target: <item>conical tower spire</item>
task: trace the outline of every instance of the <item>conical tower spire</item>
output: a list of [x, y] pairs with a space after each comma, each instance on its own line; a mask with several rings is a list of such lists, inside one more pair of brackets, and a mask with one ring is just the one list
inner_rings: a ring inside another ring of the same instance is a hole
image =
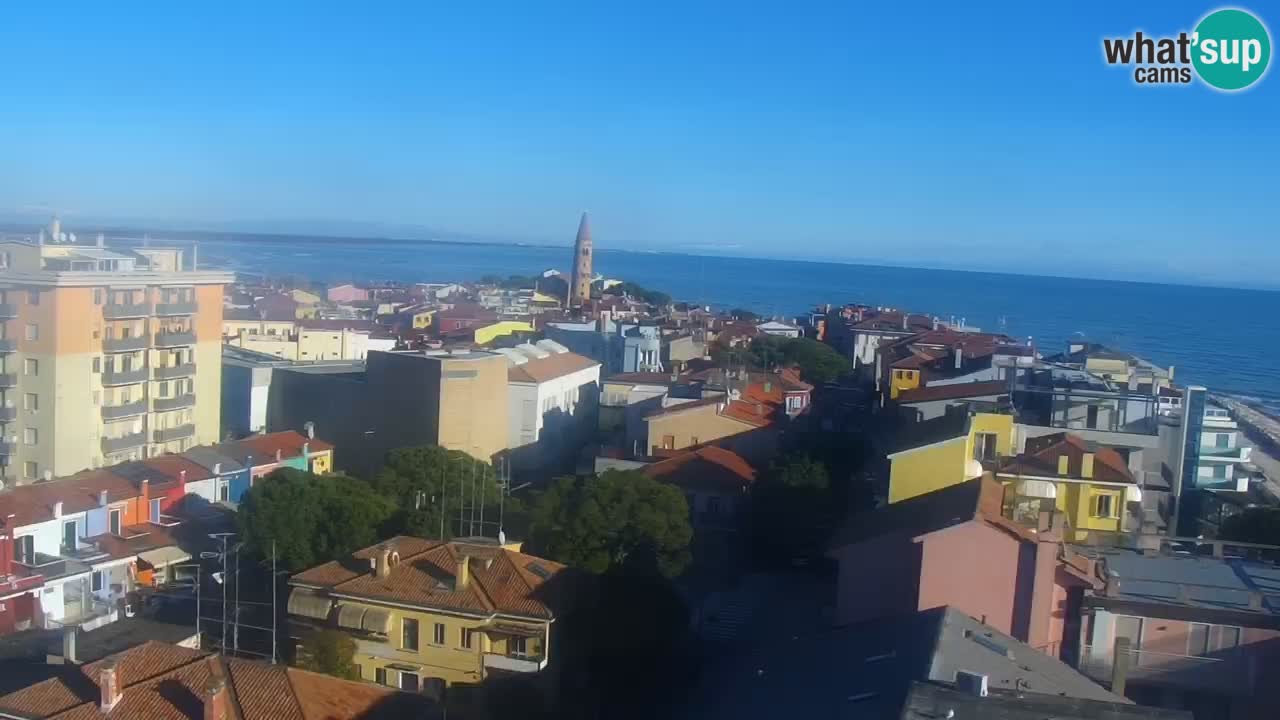
[[571, 306], [582, 306], [589, 300], [591, 282], [593, 274], [592, 263], [593, 249], [588, 214], [584, 211], [581, 216], [575, 241], [572, 280], [570, 287], [570, 293], [569, 302]]

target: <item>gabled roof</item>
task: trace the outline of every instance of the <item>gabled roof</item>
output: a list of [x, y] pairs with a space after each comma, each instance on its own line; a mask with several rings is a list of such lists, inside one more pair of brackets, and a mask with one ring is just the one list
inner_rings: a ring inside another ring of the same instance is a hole
[[190, 448], [182, 453], [183, 457], [204, 468], [212, 474], [217, 467], [223, 475], [246, 469], [241, 461], [234, 457], [225, 454], [218, 449], [220, 446], [198, 446]]
[[[366, 683], [354, 682], [264, 662], [219, 657], [206, 652], [152, 641], [82, 666], [75, 671], [0, 697], [0, 711], [36, 719], [96, 720], [100, 718], [145, 718], [149, 720], [203, 720], [203, 699], [212, 680], [226, 682], [227, 717], [242, 720], [353, 720], [357, 718], [424, 717], [433, 707], [428, 698]], [[114, 662], [121, 698], [108, 714], [101, 712], [99, 679], [106, 664]]]
[[247, 462], [251, 457], [256, 464], [269, 464], [275, 461], [278, 452], [282, 458], [293, 458], [302, 455], [304, 443], [312, 454], [333, 449], [332, 445], [321, 440], [307, 438], [300, 433], [291, 430], [252, 436], [238, 441], [217, 445], [218, 452], [234, 458], [242, 462]]
[[[383, 543], [356, 551], [349, 559], [329, 562], [294, 575], [290, 584], [324, 588], [332, 593], [420, 607], [488, 616], [498, 614], [543, 619], [554, 617], [544, 590], [545, 583], [566, 568], [561, 564], [494, 545], [459, 541], [438, 541], [400, 535]], [[386, 578], [378, 578], [371, 571], [370, 560], [379, 556], [385, 546], [392, 548], [399, 558]], [[460, 559], [469, 558], [470, 582], [462, 589], [455, 588]]]
[[590, 358], [570, 352], [551, 354], [543, 358], [531, 358], [522, 364], [509, 367], [508, 378], [509, 382], [526, 383], [542, 383], [594, 367], [599, 367], [600, 363]]
[[[1051, 477], [1060, 477], [1066, 479], [1091, 479], [1103, 482], [1134, 483], [1134, 478], [1125, 461], [1115, 449], [1104, 447], [1098, 447], [1070, 433], [1056, 433], [1027, 440], [1025, 452], [1000, 464], [998, 472], [1003, 475], [1025, 475]], [[1093, 473], [1091, 478], [1083, 478], [1083, 459], [1086, 453], [1094, 453]], [[1068, 468], [1065, 474], [1059, 473], [1058, 458], [1063, 456], [1068, 457]]]
[[756, 476], [754, 468], [736, 453], [713, 445], [708, 445], [697, 449], [683, 452], [675, 456], [644, 467], [641, 471], [647, 476], [685, 488], [724, 492], [743, 492], [753, 484]]
[[62, 513], [66, 515], [83, 512], [99, 506], [101, 492], [106, 491], [108, 503], [130, 499], [137, 496], [137, 489], [130, 480], [103, 469], [84, 471], [65, 478], [19, 486], [0, 491], [0, 522], [10, 527], [17, 527], [53, 520], [55, 502], [62, 502]]

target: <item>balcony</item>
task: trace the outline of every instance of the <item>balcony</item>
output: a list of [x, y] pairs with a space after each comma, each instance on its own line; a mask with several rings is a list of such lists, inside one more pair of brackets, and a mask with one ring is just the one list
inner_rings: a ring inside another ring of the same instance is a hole
[[139, 415], [143, 415], [147, 413], [147, 404], [145, 399], [117, 406], [103, 406], [101, 409], [101, 415], [104, 420], [110, 421]]
[[144, 382], [148, 379], [148, 368], [143, 367], [135, 369], [119, 371], [105, 370], [102, 374], [102, 384], [105, 386], [115, 386], [139, 383]]
[[195, 432], [195, 428], [194, 424], [185, 424], [172, 428], [153, 430], [154, 443], [162, 443], [194, 436]]
[[0, 374], [0, 388], [15, 388], [18, 384], [18, 378], [16, 374], [8, 373]]
[[157, 380], [162, 380], [193, 376], [195, 375], [196, 369], [194, 363], [188, 363], [180, 365], [167, 367], [158, 366], [154, 368], [153, 377]]
[[538, 672], [546, 667], [547, 662], [544, 656], [505, 655], [496, 653], [484, 653], [483, 660], [485, 669], [496, 669], [514, 672]]
[[170, 303], [158, 303], [155, 307], [155, 315], [160, 316], [184, 316], [194, 314], [197, 310], [197, 304], [194, 302], [174, 302]]
[[18, 409], [13, 406], [0, 406], [0, 422], [11, 422], [17, 419], [18, 413]]
[[155, 334], [155, 346], [159, 348], [164, 348], [191, 345], [195, 344], [195, 333], [188, 331], [160, 332]]
[[195, 406], [195, 398], [194, 394], [187, 394], [168, 398], [153, 398], [153, 405], [154, 411], [160, 412]]
[[0, 354], [9, 354], [17, 351], [17, 344], [16, 340], [0, 338]]
[[8, 303], [0, 303], [0, 320], [5, 320], [14, 319], [18, 317], [16, 306]]
[[151, 315], [151, 304], [144, 302], [133, 304], [108, 304], [103, 306], [103, 316], [107, 319], [121, 319], [144, 318]]
[[130, 434], [117, 438], [111, 438], [103, 437], [101, 440], [101, 449], [104, 454], [109, 454], [133, 448], [141, 447], [146, 444], [146, 435], [142, 432]]
[[104, 351], [109, 353], [132, 352], [146, 349], [148, 346], [148, 338], [144, 335], [140, 336], [125, 338], [103, 338], [103, 347]]
[[8, 456], [13, 455], [16, 451], [17, 443], [15, 442], [4, 440], [0, 440], [0, 456]]

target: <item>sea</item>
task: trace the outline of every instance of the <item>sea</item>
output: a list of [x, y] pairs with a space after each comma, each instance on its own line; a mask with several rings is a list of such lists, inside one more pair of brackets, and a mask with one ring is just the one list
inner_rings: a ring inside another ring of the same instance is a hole
[[[595, 271], [609, 278], [619, 278], [670, 294], [677, 300], [723, 309], [744, 308], [766, 316], [795, 317], [823, 304], [861, 303], [926, 313], [1033, 342], [1043, 355], [1062, 351], [1069, 340], [1083, 338], [1137, 354], [1161, 366], [1175, 367], [1175, 383], [1200, 385], [1252, 401], [1274, 414], [1280, 413], [1280, 292], [1242, 289], [819, 262], [627, 251], [601, 248], [595, 252]], [[485, 275], [534, 275], [548, 269], [569, 270], [572, 252], [569, 247], [430, 242], [405, 240], [312, 238], [300, 236], [212, 235], [198, 239], [200, 263], [273, 278], [291, 276], [326, 282], [359, 281], [439, 282], [476, 280]]]

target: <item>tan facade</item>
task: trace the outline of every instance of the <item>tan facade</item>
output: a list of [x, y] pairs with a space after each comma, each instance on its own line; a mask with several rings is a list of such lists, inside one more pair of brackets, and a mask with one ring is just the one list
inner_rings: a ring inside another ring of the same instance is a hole
[[757, 429], [756, 426], [720, 414], [717, 405], [710, 404], [648, 418], [647, 448], [651, 450], [677, 450], [729, 436]]
[[[0, 303], [3, 372], [0, 376], [0, 454], [6, 482], [29, 482], [51, 474], [56, 476], [218, 441], [219, 426], [222, 284], [231, 280], [230, 273], [136, 269], [132, 257], [98, 248], [80, 258], [77, 247], [0, 242]], [[150, 248], [146, 250], [161, 267], [182, 267], [181, 251]]]
[[227, 344], [289, 360], [304, 361], [339, 360], [353, 360], [364, 359], [368, 351], [368, 333], [350, 330], [302, 329], [293, 334], [252, 333], [242, 332], [237, 336], [227, 338]]
[[224, 338], [234, 338], [242, 335], [276, 337], [285, 337], [293, 335], [296, 330], [296, 323], [288, 320], [240, 320], [223, 318], [222, 327], [222, 334]]
[[438, 444], [443, 447], [467, 452], [477, 458], [487, 461], [508, 446], [508, 431], [507, 362], [503, 356], [476, 353], [474, 358], [442, 360], [441, 367]]

